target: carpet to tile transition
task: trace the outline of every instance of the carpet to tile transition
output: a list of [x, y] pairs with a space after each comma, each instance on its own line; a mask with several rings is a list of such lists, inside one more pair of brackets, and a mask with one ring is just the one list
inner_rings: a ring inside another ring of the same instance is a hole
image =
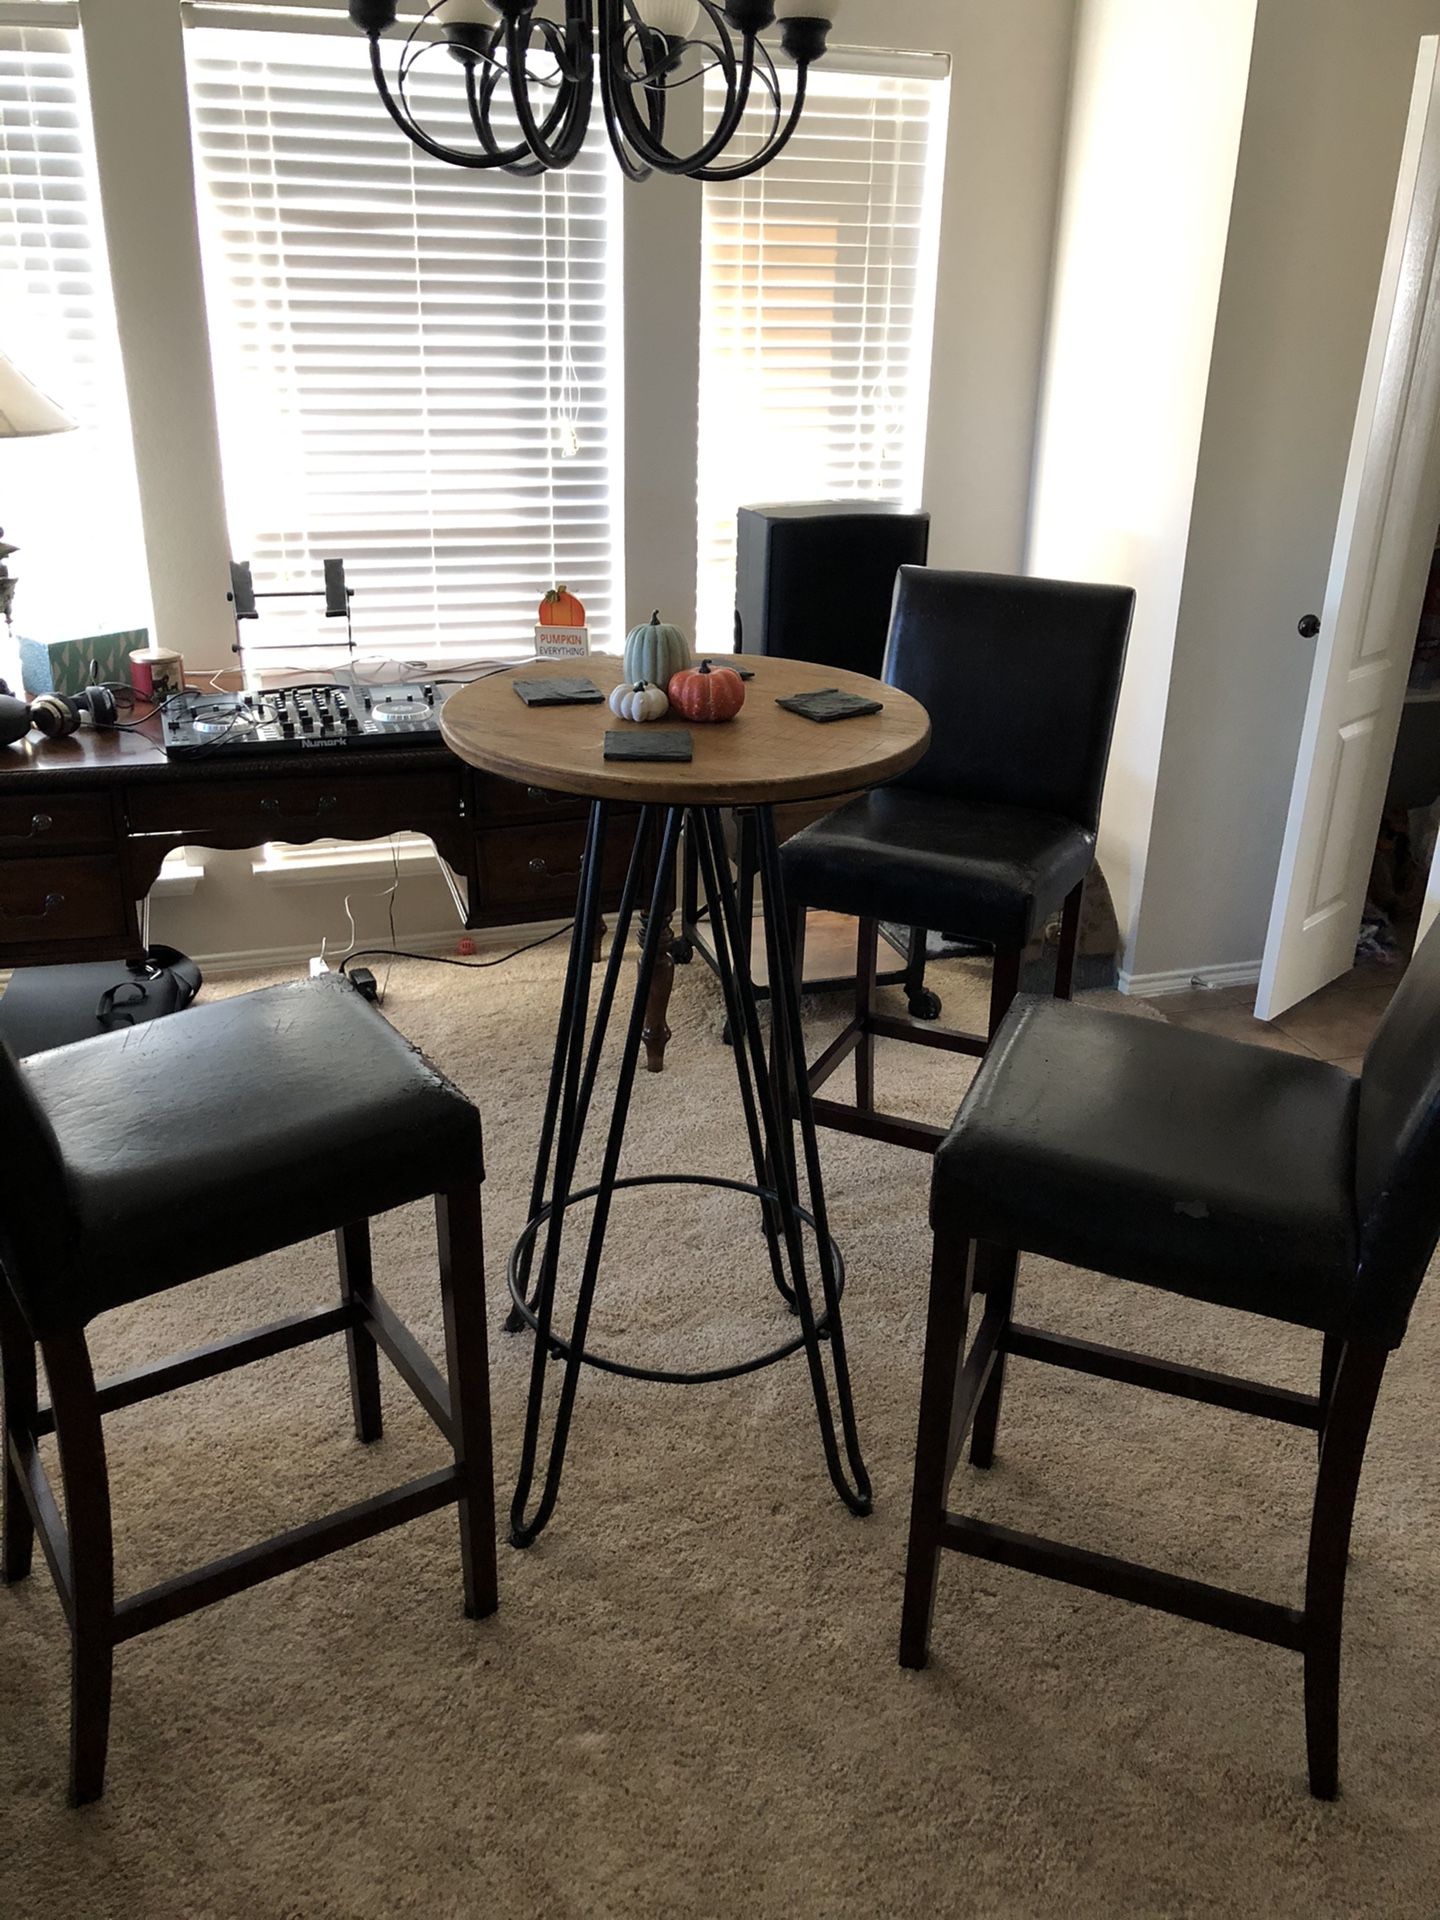
[[[822, 1136], [834, 1226], [850, 1266], [846, 1322], [876, 1514], [852, 1519], [827, 1481], [802, 1361], [724, 1386], [680, 1391], [586, 1374], [556, 1520], [529, 1554], [501, 1547], [501, 1613], [480, 1625], [462, 1618], [453, 1515], [438, 1515], [145, 1637], [119, 1652], [108, 1795], [81, 1815], [66, 1809], [67, 1637], [45, 1572], [0, 1597], [0, 1916], [177, 1920], [182, 1916], [804, 1916], [1433, 1915], [1440, 1911], [1440, 1296], [1427, 1294], [1386, 1383], [1361, 1493], [1349, 1589], [1340, 1803], [1321, 1807], [1305, 1793], [1299, 1662], [1294, 1656], [1009, 1572], [946, 1557], [929, 1671], [902, 1673], [895, 1653], [927, 1277], [926, 1159], [832, 1134]], [[955, 1498], [988, 1515], [1280, 1598], [1299, 1598], [1314, 1448], [1304, 1434], [1094, 1381], [1015, 1365], [994, 1473], [959, 1472]], [[343, 1349], [331, 1343], [112, 1417], [108, 1424], [122, 1592], [441, 1462], [441, 1443], [402, 1387], [386, 1379], [387, 1436], [370, 1451], [351, 1438]], [[593, 1337], [602, 1349], [695, 1365], [759, 1348], [783, 1325], [756, 1221], [738, 1197], [690, 1191], [628, 1194], [617, 1201]], [[490, 1321], [499, 1330], [505, 1255], [522, 1223], [564, 962], [556, 947], [482, 974], [397, 963], [387, 1013], [480, 1103], [486, 1126]], [[1319, 1356], [1312, 1338], [1033, 1261], [1021, 1273], [1026, 1319], [1309, 1388]], [[748, 1172], [715, 983], [696, 965], [677, 978], [669, 1071], [638, 1084], [627, 1166]], [[331, 1247], [316, 1243], [113, 1315], [93, 1331], [105, 1371], [327, 1300], [334, 1286]], [[437, 1355], [442, 1346], [428, 1211], [412, 1208], [378, 1223], [376, 1275]], [[881, 1100], [926, 1117], [949, 1119], [971, 1068], [954, 1057], [881, 1047]], [[495, 1334], [492, 1355], [501, 1510], [513, 1485], [530, 1340]], [[951, 1018], [977, 1014], [984, 994], [973, 968], [946, 962], [935, 973]], [[813, 1042], [839, 1022], [839, 1001], [811, 1005]]]

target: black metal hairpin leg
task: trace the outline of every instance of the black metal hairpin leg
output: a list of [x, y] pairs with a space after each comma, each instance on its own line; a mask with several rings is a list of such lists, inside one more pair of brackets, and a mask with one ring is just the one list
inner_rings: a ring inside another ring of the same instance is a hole
[[[598, 887], [602, 869], [606, 825], [602, 803], [593, 806], [583, 859], [580, 898], [572, 941], [540, 1143], [531, 1195], [529, 1219], [536, 1220], [544, 1205], [578, 1003], [582, 1021], [579, 1047], [583, 1048], [583, 1015], [588, 1004], [589, 972], [577, 945], [581, 919], [592, 884]], [[621, 975], [651, 835], [652, 815], [648, 808], [640, 816], [618, 912], [589, 1053], [581, 1082], [573, 1128], [577, 1151], [587, 1118], [598, 1066]], [[518, 1273], [521, 1292], [528, 1299], [534, 1241], [530, 1239], [519, 1252]], [[526, 1323], [517, 1304], [513, 1305], [505, 1323], [508, 1332], [519, 1332]], [[576, 985], [584, 972], [584, 991]]]
[[830, 1238], [816, 1126], [804, 1049], [799, 987], [787, 916], [785, 891], [771, 808], [759, 807], [756, 816], [765, 933], [771, 985], [772, 1046], [782, 1068], [771, 1080], [780, 1093], [779, 1131], [786, 1139], [772, 1139], [771, 1158], [783, 1207], [795, 1192], [788, 1173], [791, 1122], [798, 1123], [816, 1240], [835, 1390], [852, 1481], [848, 1483], [838, 1456], [820, 1339], [811, 1336], [815, 1321], [802, 1263], [795, 1274], [795, 1290], [806, 1337], [814, 1394], [831, 1478], [842, 1498], [858, 1515], [871, 1512], [872, 1491], [859, 1446], [840, 1308], [840, 1282]]
[[[749, 1053], [759, 1089], [766, 1138], [768, 1178], [782, 1222], [790, 1263], [794, 1306], [800, 1316], [825, 1455], [832, 1481], [846, 1504], [859, 1515], [871, 1511], [871, 1485], [860, 1455], [840, 1312], [840, 1282], [828, 1230], [815, 1131], [803, 1061], [799, 1008], [777, 852], [772, 869], [765, 862], [766, 847], [776, 848], [769, 808], [758, 810], [757, 836], [762, 862], [765, 929], [770, 969], [774, 1071], [768, 1069], [749, 957], [749, 926], [742, 921], [733, 887], [720, 887], [718, 904], [734, 959], [739, 1019], [735, 1024], [736, 1054]], [[808, 1117], [807, 1174], [825, 1304], [823, 1322], [815, 1319], [806, 1272], [796, 1169], [790, 1138], [793, 1113]], [[835, 1392], [853, 1482], [848, 1480], [840, 1458], [823, 1356], [822, 1335], [828, 1338], [835, 1374]], [[712, 815], [708, 837], [717, 863], [725, 851], [719, 820]]]
[[[766, 1073], [763, 1039], [757, 1025], [748, 1025], [740, 981], [744, 980], [754, 1001], [748, 941], [732, 949], [732, 932], [722, 899], [722, 886], [728, 878], [723, 832], [714, 810], [696, 809], [687, 817], [687, 843], [693, 851], [709, 910], [717, 975], [721, 985], [728, 1029], [732, 1037], [734, 1062], [757, 1184], [764, 1190], [770, 1187], [766, 1141], [762, 1128], [762, 1104], [756, 1089], [763, 1089]], [[786, 1279], [780, 1234], [788, 1232], [778, 1200], [767, 1191], [760, 1204], [775, 1287], [793, 1312], [799, 1309], [793, 1285]], [[749, 926], [742, 913], [739, 922], [743, 933]]]
[[[516, 1316], [536, 1332], [520, 1472], [511, 1511], [511, 1542], [528, 1547], [548, 1522], [556, 1505], [582, 1364], [643, 1378], [690, 1383], [727, 1379], [765, 1367], [805, 1349], [827, 1465], [841, 1498], [858, 1514], [870, 1511], [870, 1487], [859, 1455], [839, 1312], [845, 1274], [839, 1252], [827, 1239], [818, 1247], [825, 1309], [816, 1315], [806, 1274], [804, 1231], [818, 1232], [824, 1213], [812, 1114], [806, 1159], [810, 1212], [802, 1204], [789, 1142], [795, 1091], [778, 1100], [772, 1092], [746, 938], [717, 809], [645, 808], [587, 1055], [586, 1029], [606, 820], [598, 803], [592, 817], [536, 1177], [532, 1217], [512, 1256], [510, 1278]], [[711, 1371], [682, 1373], [628, 1366], [585, 1350], [613, 1195], [620, 1188], [665, 1184], [709, 1185], [753, 1195], [761, 1204], [775, 1287], [800, 1318], [801, 1332], [767, 1353]], [[617, 1177], [651, 989], [664, 936], [664, 917], [659, 911], [685, 822], [715, 934], [722, 991], [738, 1043], [734, 1057], [756, 1184], [694, 1174]], [[618, 962], [637, 900], [645, 849], [658, 830], [659, 849], [641, 956], [598, 1183], [578, 1194], [572, 1184], [618, 981]], [[570, 1204], [595, 1202], [572, 1327], [563, 1340], [553, 1326], [564, 1214]], [[565, 1362], [539, 1499], [527, 1514], [537, 1472], [550, 1355]], [[829, 1345], [849, 1475], [842, 1460], [823, 1353]], [[542, 1228], [546, 1237], [532, 1300], [529, 1289], [533, 1247]], [[775, 902], [774, 938], [784, 912], [778, 880], [767, 881], [767, 899]], [[783, 1031], [789, 1043], [799, 1045], [798, 1005]], [[790, 1059], [790, 1080], [803, 1086], [803, 1074]], [[778, 1182], [767, 1178], [766, 1167], [784, 1169]], [[772, 971], [793, 985], [771, 954]]]
[[[563, 1220], [572, 1191], [584, 1116], [580, 1108], [579, 1062], [583, 1049], [590, 966], [584, 963], [569, 984], [576, 998], [561, 1018], [571, 1029], [560, 1106], [558, 1140], [547, 1232], [536, 1301], [538, 1323], [520, 1471], [511, 1511], [511, 1541], [518, 1546], [529, 1546], [548, 1522], [557, 1499], [586, 1336], [646, 1018], [646, 1009], [666, 920], [662, 909], [674, 864], [681, 819], [680, 809], [667, 809], [631, 1013], [624, 1046], [573, 1325], [565, 1355], [563, 1376], [541, 1496], [533, 1516], [525, 1517], [537, 1460]], [[586, 952], [599, 897], [604, 835], [603, 817], [587, 848], [581, 910], [572, 939]], [[606, 1029], [597, 1016], [593, 1046], [597, 1057]], [[648, 834], [653, 808], [642, 813], [641, 831]], [[603, 814], [603, 803], [596, 803], [595, 814]]]

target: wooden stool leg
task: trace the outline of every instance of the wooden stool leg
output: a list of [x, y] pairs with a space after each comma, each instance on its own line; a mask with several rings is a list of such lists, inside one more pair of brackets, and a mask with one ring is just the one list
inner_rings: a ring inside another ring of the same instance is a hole
[[[995, 1357], [988, 1382], [978, 1405], [971, 1438], [970, 1459], [972, 1466], [987, 1470], [993, 1462], [1004, 1389], [1006, 1358], [1003, 1348]], [[985, 1292], [988, 1300], [1002, 1301], [1006, 1325], [1012, 1318], [1019, 1255], [1011, 1249], [982, 1244], [976, 1251], [977, 1289]]]
[[1054, 997], [1068, 1001], [1072, 998], [1074, 970], [1079, 938], [1085, 886], [1082, 880], [1066, 899], [1063, 907], [1056, 970]]
[[1020, 949], [997, 949], [994, 958], [989, 1026], [987, 1038], [992, 1039], [1005, 1017], [1018, 991], [1022, 953]]
[[75, 1806], [98, 1799], [103, 1789], [110, 1720], [114, 1640], [113, 1548], [106, 1457], [92, 1367], [83, 1333], [77, 1331], [40, 1342], [50, 1390], [63, 1484], [70, 1555], [72, 1663], [70, 1797]]
[[859, 921], [856, 980], [855, 1019], [861, 1031], [855, 1054], [856, 1104], [860, 1111], [873, 1111], [875, 1104], [875, 1038], [868, 1030], [872, 1014], [878, 964], [879, 922], [873, 918]]
[[952, 1418], [967, 1329], [974, 1258], [972, 1243], [937, 1231], [933, 1256], [905, 1581], [899, 1659], [902, 1666], [918, 1670], [928, 1663], [930, 1634], [941, 1552], [940, 1529], [945, 1513]]
[[1317, 1798], [1334, 1799], [1338, 1793], [1339, 1690], [1344, 1590], [1355, 1501], [1372, 1417], [1388, 1355], [1384, 1349], [1347, 1343], [1336, 1367], [1329, 1412], [1324, 1432], [1310, 1538], [1306, 1589], [1304, 1662], [1306, 1726], [1310, 1789]]
[[490, 1616], [499, 1605], [491, 1418], [484, 1285], [483, 1229], [480, 1191], [476, 1186], [436, 1197], [440, 1276], [450, 1389], [454, 1455], [464, 1481], [458, 1508], [465, 1610], [470, 1619]]
[[[378, 1350], [369, 1328], [357, 1326], [347, 1329], [345, 1337], [355, 1433], [358, 1441], [369, 1444], [381, 1438], [383, 1429]], [[369, 1221], [360, 1221], [341, 1228], [336, 1234], [342, 1302], [367, 1304], [374, 1295]]]
[[3, 1546], [0, 1550], [0, 1575], [6, 1584], [17, 1582], [29, 1575], [33, 1561], [34, 1525], [14, 1457], [15, 1451], [28, 1458], [34, 1447], [34, 1424], [38, 1399], [35, 1342], [4, 1277], [0, 1273], [0, 1372], [3, 1376], [4, 1430]]

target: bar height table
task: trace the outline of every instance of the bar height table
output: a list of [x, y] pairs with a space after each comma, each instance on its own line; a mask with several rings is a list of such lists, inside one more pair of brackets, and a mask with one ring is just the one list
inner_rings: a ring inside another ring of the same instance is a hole
[[[584, 675], [607, 696], [623, 676], [618, 658], [528, 663], [459, 690], [442, 709], [443, 736], [457, 756], [494, 775], [591, 800], [590, 817], [528, 1222], [510, 1258], [511, 1329], [529, 1324], [536, 1332], [520, 1472], [511, 1512], [511, 1542], [529, 1546], [549, 1521], [557, 1500], [581, 1367], [586, 1363], [628, 1376], [690, 1385], [731, 1378], [805, 1352], [827, 1468], [841, 1500], [858, 1515], [870, 1512], [871, 1492], [858, 1441], [842, 1326], [843, 1263], [830, 1235], [801, 1028], [800, 1005], [772, 809], [783, 802], [849, 794], [896, 777], [922, 758], [931, 732], [925, 709], [899, 690], [846, 671], [756, 655], [745, 706], [733, 722], [693, 726], [690, 763], [605, 761], [606, 731], [646, 731], [616, 718], [605, 704], [528, 708], [513, 691], [513, 680]], [[586, 1341], [612, 1201], [618, 1188], [699, 1185], [747, 1193], [758, 1203], [773, 1284], [800, 1324], [796, 1336], [751, 1359], [711, 1371], [647, 1370], [587, 1351]], [[620, 1156], [682, 831], [694, 846], [711, 921], [754, 1177], [752, 1184], [694, 1172], [619, 1176]], [[573, 1182], [635, 912], [646, 895], [637, 971], [598, 1183], [577, 1193]], [[768, 1062], [751, 969], [751, 929], [743, 924], [723, 832], [721, 809], [753, 809], [759, 848], [766, 948], [771, 987], [772, 1050]], [[606, 841], [617, 805], [639, 808], [634, 845], [592, 1024], [590, 1006]], [[572, 1330], [562, 1339], [553, 1324], [566, 1212], [594, 1201]], [[820, 725], [777, 706], [779, 698], [831, 687], [883, 702], [880, 713]], [[538, 1500], [530, 1507], [541, 1446], [547, 1366], [552, 1354], [565, 1363]], [[807, 1234], [821, 1287], [818, 1310], [808, 1271]], [[660, 725], [687, 726], [674, 714]]]

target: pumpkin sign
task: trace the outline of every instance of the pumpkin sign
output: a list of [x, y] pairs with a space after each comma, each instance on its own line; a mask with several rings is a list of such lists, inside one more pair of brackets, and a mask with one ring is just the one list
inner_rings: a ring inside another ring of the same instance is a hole
[[675, 675], [691, 665], [692, 659], [689, 643], [680, 628], [661, 622], [658, 609], [648, 623], [635, 627], [626, 638], [623, 665], [625, 679], [633, 685], [643, 681], [665, 690]]
[[744, 705], [746, 694], [745, 683], [734, 669], [705, 660], [698, 668], [677, 673], [669, 683], [668, 696], [671, 704], [688, 719], [696, 723], [717, 723], [733, 720]]
[[581, 628], [586, 625], [586, 611], [580, 600], [561, 584], [546, 593], [539, 607], [539, 624], [546, 627]]
[[633, 684], [623, 682], [612, 691], [609, 700], [610, 709], [618, 718], [637, 723], [651, 722], [665, 717], [669, 710], [669, 702], [664, 689], [643, 681]]

